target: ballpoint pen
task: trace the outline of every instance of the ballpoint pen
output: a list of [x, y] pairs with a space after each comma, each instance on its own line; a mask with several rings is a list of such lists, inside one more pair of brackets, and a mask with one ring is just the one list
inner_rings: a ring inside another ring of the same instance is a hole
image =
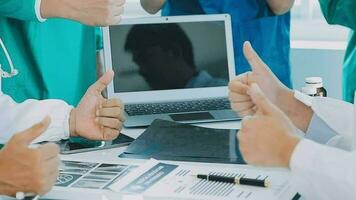
[[200, 179], [204, 179], [204, 180], [221, 182], [237, 184], [241, 185], [245, 185], [261, 187], [269, 187], [269, 182], [266, 180], [256, 179], [240, 177], [230, 177], [226, 176], [210, 175], [205, 175], [200, 174], [196, 175], [192, 175]]
[[21, 200], [25, 199], [30, 198], [33, 200], [38, 200], [40, 196], [34, 193], [27, 193], [21, 192], [17, 192], [16, 195], [16, 199]]

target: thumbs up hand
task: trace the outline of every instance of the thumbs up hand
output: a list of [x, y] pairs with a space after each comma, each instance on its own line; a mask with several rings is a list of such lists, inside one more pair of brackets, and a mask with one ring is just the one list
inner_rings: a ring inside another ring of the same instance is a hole
[[286, 98], [293, 97], [293, 92], [283, 85], [268, 67], [260, 58], [254, 50], [249, 42], [245, 42], [243, 49], [244, 54], [251, 67], [252, 71], [242, 74], [238, 76], [233, 80], [229, 84], [229, 96], [231, 104], [232, 109], [237, 112], [243, 117], [246, 116], [255, 114], [255, 105], [252, 101], [250, 97], [246, 92], [253, 83], [257, 83], [261, 88], [263, 92], [267, 95], [267, 98], [277, 105], [282, 105]]
[[41, 122], [28, 129], [14, 135], [6, 145], [0, 152], [0, 194], [4, 195], [15, 196], [17, 192], [21, 191], [27, 193], [44, 194], [48, 192], [56, 182], [58, 174], [58, 168], [60, 160], [59, 157], [59, 147], [56, 145], [51, 143], [45, 144], [36, 149], [27, 147], [48, 128], [51, 120], [47, 117]]
[[71, 136], [80, 136], [92, 140], [113, 140], [118, 136], [123, 124], [124, 120], [123, 112], [124, 107], [122, 102], [118, 99], [104, 99], [101, 94], [101, 93], [110, 83], [113, 79], [114, 73], [113, 71], [109, 71], [103, 75], [100, 79], [89, 88], [86, 93], [81, 100], [77, 108], [73, 109], [70, 115], [70, 128]]
[[245, 160], [249, 164], [276, 167], [289, 167], [289, 164], [292, 154], [300, 139], [294, 135], [296, 128], [286, 115], [271, 102], [263, 93], [257, 84], [253, 83], [250, 88], [246, 91], [255, 107], [255, 114], [250, 117], [245, 117], [242, 123], [242, 127], [238, 134], [239, 144], [240, 150]]

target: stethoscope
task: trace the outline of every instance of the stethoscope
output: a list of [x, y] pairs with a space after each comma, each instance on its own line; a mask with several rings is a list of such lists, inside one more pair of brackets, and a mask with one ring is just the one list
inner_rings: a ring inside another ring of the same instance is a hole
[[10, 72], [7, 72], [2, 69], [2, 65], [0, 63], [0, 74], [1, 78], [10, 78], [15, 76], [19, 73], [17, 69], [15, 69], [13, 63], [9, 54], [1, 38], [0, 39], [0, 44], [4, 52], [8, 62], [10, 66]]

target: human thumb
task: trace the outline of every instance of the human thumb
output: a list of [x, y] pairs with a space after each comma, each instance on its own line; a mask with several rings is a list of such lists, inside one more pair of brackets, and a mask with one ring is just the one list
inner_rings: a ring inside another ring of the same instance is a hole
[[272, 102], [270, 101], [269, 100], [261, 90], [259, 86], [255, 83], [254, 82], [251, 86], [249, 91], [248, 92], [252, 100], [256, 106], [257, 108], [257, 114], [268, 115], [273, 114], [276, 108]]
[[111, 82], [112, 81], [114, 76], [114, 72], [112, 70], [108, 70], [103, 76], [101, 76], [99, 80], [92, 85], [89, 89], [91, 91], [95, 92], [96, 94], [100, 94]]
[[42, 133], [46, 131], [49, 126], [51, 122], [51, 121], [50, 117], [47, 116], [40, 122], [34, 125], [30, 128], [20, 133], [19, 132], [19, 137], [20, 141], [19, 142], [27, 146], [31, 144], [33, 140], [34, 140], [39, 137]]
[[252, 72], [258, 73], [260, 74], [266, 72], [270, 72], [270, 70], [268, 67], [262, 60], [253, 48], [250, 42], [246, 41], [243, 46], [243, 51], [244, 55], [250, 66], [252, 70]]

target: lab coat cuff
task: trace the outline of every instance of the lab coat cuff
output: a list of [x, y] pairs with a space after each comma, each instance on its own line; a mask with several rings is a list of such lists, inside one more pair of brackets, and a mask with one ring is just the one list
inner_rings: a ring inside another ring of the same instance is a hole
[[302, 173], [310, 168], [316, 166], [312, 166], [315, 159], [316, 152], [318, 152], [318, 146], [320, 146], [320, 144], [318, 144], [308, 139], [302, 139], [299, 143], [295, 148], [292, 154], [290, 161], [290, 168], [292, 172], [293, 173], [297, 175]]
[[34, 140], [32, 143], [38, 143], [43, 141], [47, 141], [51, 142], [68, 139], [70, 136], [69, 122], [70, 114], [73, 108], [72, 106], [66, 105], [58, 105], [58, 107], [56, 107], [54, 112], [48, 116], [52, 117], [51, 118], [51, 123], [47, 131], [42, 135]]
[[35, 13], [37, 18], [39, 22], [44, 22], [47, 20], [45, 19], [41, 16], [41, 6], [42, 0], [36, 0], [35, 3]]
[[68, 139], [70, 136], [70, 126], [69, 128], [70, 120], [70, 114], [73, 109], [73, 107], [71, 106], [67, 106], [69, 107], [65, 108], [64, 113], [64, 119], [62, 123], [63, 123], [63, 131], [64, 135], [63, 139]]
[[295, 98], [306, 105], [306, 106], [311, 107], [312, 105], [313, 97], [306, 95], [296, 90], [295, 89], [294, 96]]

